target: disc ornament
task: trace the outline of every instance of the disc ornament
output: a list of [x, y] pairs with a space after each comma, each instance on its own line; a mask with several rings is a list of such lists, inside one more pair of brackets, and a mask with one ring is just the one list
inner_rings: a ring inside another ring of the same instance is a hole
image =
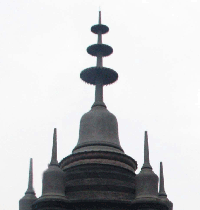
[[109, 68], [103, 67], [90, 67], [92, 68], [88, 68], [82, 71], [80, 75], [81, 79], [87, 83], [94, 85], [96, 85], [96, 81], [100, 79], [103, 85], [108, 85], [114, 83], [118, 78], [118, 73], [113, 70]]
[[94, 44], [92, 45], [87, 48], [87, 52], [91, 55], [93, 56], [97, 56], [99, 55], [104, 56], [102, 57], [108, 56], [113, 53], [113, 51], [112, 47], [109, 46], [105, 44]]
[[106, 25], [100, 24], [96, 24], [98, 25], [95, 25], [91, 27], [91, 31], [96, 34], [100, 33], [103, 34], [107, 33], [109, 30], [109, 29]]

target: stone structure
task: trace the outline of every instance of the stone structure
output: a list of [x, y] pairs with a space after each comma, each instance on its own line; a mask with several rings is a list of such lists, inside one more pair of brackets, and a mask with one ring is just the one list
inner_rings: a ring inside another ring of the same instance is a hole
[[111, 47], [102, 43], [102, 34], [108, 33], [109, 29], [106, 25], [101, 24], [101, 12], [99, 12], [99, 23], [91, 28], [92, 32], [98, 35], [98, 43], [87, 47], [87, 52], [91, 55], [97, 57], [97, 63], [95, 67], [88, 68], [82, 71], [80, 75], [81, 79], [87, 83], [95, 85], [95, 101], [90, 111], [84, 114], [80, 122], [79, 140], [72, 152], [72, 154], [66, 157], [59, 163], [57, 160], [57, 139], [56, 128], [54, 131], [53, 141], [52, 158], [47, 170], [43, 173], [43, 183], [42, 196], [37, 199], [32, 186], [32, 160], [30, 167], [29, 187], [24, 196], [19, 203], [19, 210], [61, 210], [82, 209], [87, 210], [100, 209], [109, 210], [107, 209], [158, 210], [172, 210], [172, 204], [168, 199], [164, 189], [163, 167], [161, 163], [160, 170], [160, 189], [158, 193], [158, 177], [153, 171], [149, 161], [149, 153], [147, 132], [145, 132], [144, 155], [144, 163], [139, 175], [134, 174], [137, 168], [137, 162], [129, 156], [125, 154], [120, 145], [118, 134], [118, 125], [116, 117], [108, 111], [103, 100], [103, 86], [115, 82], [118, 78], [118, 74], [113, 70], [109, 68], [103, 67], [103, 57], [112, 54], [113, 50]]

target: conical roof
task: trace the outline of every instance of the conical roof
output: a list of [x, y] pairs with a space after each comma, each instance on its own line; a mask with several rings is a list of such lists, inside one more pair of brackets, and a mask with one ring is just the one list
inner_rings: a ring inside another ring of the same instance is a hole
[[95, 85], [96, 89], [95, 94], [95, 101], [90, 111], [83, 115], [80, 122], [79, 138], [77, 146], [74, 148], [73, 153], [93, 151], [109, 151], [113, 152], [124, 153], [120, 145], [118, 134], [118, 123], [116, 118], [113, 114], [108, 111], [104, 102], [103, 101], [103, 86], [106, 85], [111, 84], [118, 79], [118, 74], [113, 70], [109, 68], [103, 67], [103, 57], [108, 56], [113, 53], [113, 49], [109, 46], [102, 43], [102, 34], [108, 33], [109, 28], [101, 23], [101, 12], [99, 12], [99, 24], [92, 26], [91, 31], [98, 35], [98, 40], [97, 44], [92, 45], [87, 48], [87, 52], [91, 55], [97, 57], [97, 63], [96, 67], [87, 68], [81, 72], [80, 76], [83, 81], [90, 84]]

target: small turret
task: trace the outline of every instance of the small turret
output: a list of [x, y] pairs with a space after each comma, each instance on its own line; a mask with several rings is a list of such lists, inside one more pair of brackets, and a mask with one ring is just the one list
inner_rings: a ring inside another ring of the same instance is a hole
[[161, 162], [160, 175], [160, 190], [158, 194], [158, 176], [154, 173], [150, 164], [149, 158], [149, 154], [148, 139], [147, 131], [145, 131], [144, 155], [144, 163], [140, 172], [136, 177], [135, 181], [136, 183], [136, 196], [134, 201], [133, 202], [133, 209], [142, 210], [146, 209], [153, 210], [172, 210], [172, 204], [167, 198], [167, 196], [164, 189], [164, 179], [163, 174], [162, 163]]
[[64, 183], [65, 175], [63, 171], [60, 168], [58, 164], [57, 157], [57, 132], [55, 127], [54, 132], [53, 139], [52, 156], [51, 161], [49, 165], [47, 170], [43, 173], [43, 181], [42, 196], [65, 196], [65, 188]]
[[159, 192], [159, 197], [162, 201], [163, 202], [167, 205], [169, 210], [172, 210], [173, 209], [173, 205], [171, 201], [169, 201], [169, 198], [168, 200], [167, 195], [165, 191], [164, 183], [164, 179], [163, 166], [162, 162], [160, 162], [160, 177]]
[[19, 205], [19, 210], [29, 210], [33, 209], [31, 207], [34, 202], [37, 198], [35, 195], [35, 192], [33, 188], [33, 172], [32, 159], [31, 157], [30, 162], [29, 175], [28, 188], [26, 192], [25, 191], [25, 195], [21, 200], [20, 198]]
[[165, 191], [164, 185], [164, 181], [163, 166], [161, 161], [160, 163], [160, 177], [159, 192], [159, 197], [166, 198], [167, 198], [167, 195]]
[[144, 163], [140, 173], [137, 175], [136, 176], [136, 199], [143, 198], [156, 198], [158, 195], [158, 177], [152, 170], [152, 168], [149, 161], [149, 153], [148, 142], [148, 138], [147, 131], [145, 131], [145, 135], [144, 150]]
[[65, 174], [62, 169], [60, 169], [57, 159], [57, 132], [56, 127], [54, 130], [53, 139], [52, 156], [50, 164], [48, 165], [48, 169], [43, 173], [42, 192], [42, 196], [35, 201], [32, 207], [32, 210], [39, 210], [37, 209], [44, 210], [51, 210], [49, 209], [63, 210], [66, 203], [65, 192]]

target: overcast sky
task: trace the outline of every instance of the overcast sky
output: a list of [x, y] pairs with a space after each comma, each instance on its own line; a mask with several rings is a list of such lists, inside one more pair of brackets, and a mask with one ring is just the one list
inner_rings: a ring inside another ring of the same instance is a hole
[[34, 175], [34, 186], [37, 196], [41, 195], [42, 174], [50, 161], [52, 144], [53, 130], [56, 126], [58, 133], [58, 157], [59, 161], [70, 154], [77, 143], [81, 116], [89, 110], [94, 101], [94, 87], [86, 84], [80, 80], [80, 72], [84, 69], [96, 65], [96, 59], [85, 52], [88, 46], [97, 42], [97, 36], [90, 32], [90, 27], [97, 23], [99, 6], [102, 11], [102, 23], [109, 26], [110, 32], [103, 36], [103, 42], [113, 47], [114, 51], [112, 55], [104, 59], [104, 66], [114, 69], [119, 75], [119, 80], [114, 84], [104, 88], [104, 100], [108, 108], [118, 118], [120, 141], [125, 153], [135, 159], [138, 163], [138, 174], [143, 162], [143, 153], [144, 131], [147, 130], [149, 135], [150, 161], [155, 173], [159, 174], [159, 162], [163, 160], [166, 192], [169, 198], [174, 204], [174, 210], [184, 210], [193, 209], [199, 207], [200, 181], [200, 68], [200, 1], [196, 0], [118, 0], [113, 1], [87, 0], [17, 0], [0, 0], [0, 7], [0, 139], [1, 143], [0, 150], [1, 169], [0, 190], [1, 197], [0, 210], [18, 209], [18, 200], [23, 197], [27, 188], [29, 164], [29, 158], [33, 157]]

